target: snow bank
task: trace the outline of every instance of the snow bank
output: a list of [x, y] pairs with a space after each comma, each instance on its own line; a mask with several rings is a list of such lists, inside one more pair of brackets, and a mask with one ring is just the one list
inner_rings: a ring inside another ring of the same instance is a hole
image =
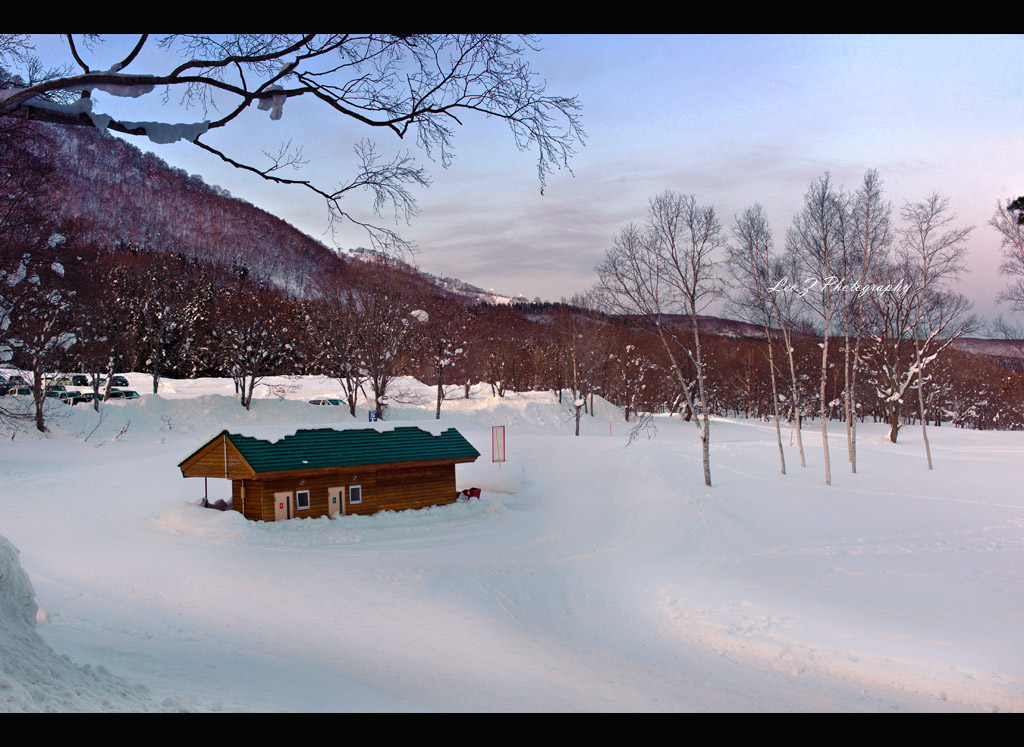
[[34, 631], [38, 608], [36, 604], [33, 588], [29, 579], [20, 566], [18, 550], [4, 538], [0, 536], [0, 624], [8, 623], [5, 627], [23, 625]]
[[231, 510], [219, 510], [200, 506], [194, 503], [184, 502], [171, 507], [156, 519], [155, 524], [162, 528], [199, 537], [240, 539], [245, 536], [251, 525], [239, 512]]
[[31, 582], [20, 564], [18, 550], [6, 539], [0, 536], [0, 712], [98, 712], [103, 711], [126, 712], [166, 710], [151, 701], [148, 690], [144, 685], [130, 684], [99, 666], [94, 669], [88, 665], [79, 668], [66, 656], [58, 655], [46, 645], [35, 629], [39, 612]]
[[520, 464], [503, 464], [499, 467], [497, 463], [486, 461], [483, 455], [476, 462], [459, 465], [456, 471], [457, 483], [457, 490], [461, 491], [470, 488], [479, 488], [485, 493], [512, 495], [518, 494], [522, 487], [523, 469]]
[[[313, 406], [307, 399], [338, 398], [337, 383], [324, 377], [269, 377], [257, 391], [250, 410], [244, 409], [233, 392], [230, 380], [216, 379], [179, 380], [161, 379], [159, 394], [145, 393], [153, 385], [148, 374], [128, 373], [129, 387], [141, 393], [138, 399], [103, 402], [99, 413], [84, 404], [70, 407], [54, 399], [47, 407], [48, 434], [41, 434], [28, 422], [7, 424], [6, 439], [75, 438], [94, 444], [137, 440], [140, 434], [160, 433], [165, 435], [193, 433], [208, 439], [223, 430], [272, 441], [294, 434], [295, 430], [312, 428], [392, 430], [397, 427], [415, 426], [436, 436], [453, 426], [465, 435], [473, 429], [490, 430], [491, 425], [509, 426], [510, 449], [514, 448], [514, 438], [520, 434], [573, 433], [574, 416], [571, 398], [559, 403], [555, 392], [508, 393], [503, 397], [492, 396], [488, 385], [473, 385], [469, 399], [463, 398], [463, 387], [453, 387], [444, 402], [440, 420], [434, 418], [435, 389], [406, 376], [395, 381], [384, 421], [368, 422], [370, 401], [360, 401], [354, 418], [344, 406]], [[583, 435], [608, 435], [612, 423], [617, 433], [623, 429], [622, 411], [599, 397], [595, 399], [595, 415], [585, 414], [580, 421]], [[476, 444], [483, 454], [490, 446]]]

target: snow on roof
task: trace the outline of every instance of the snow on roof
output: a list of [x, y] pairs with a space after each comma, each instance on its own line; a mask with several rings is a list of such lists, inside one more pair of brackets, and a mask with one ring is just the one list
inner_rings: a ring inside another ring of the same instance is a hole
[[451, 423], [443, 420], [431, 420], [429, 421], [394, 421], [354, 422], [327, 424], [275, 425], [250, 425], [234, 426], [224, 429], [230, 434], [254, 438], [274, 443], [303, 430], [320, 430], [329, 429], [338, 431], [359, 430], [375, 430], [379, 432], [389, 432], [398, 427], [415, 427], [434, 436], [440, 436], [446, 431], [454, 427]]

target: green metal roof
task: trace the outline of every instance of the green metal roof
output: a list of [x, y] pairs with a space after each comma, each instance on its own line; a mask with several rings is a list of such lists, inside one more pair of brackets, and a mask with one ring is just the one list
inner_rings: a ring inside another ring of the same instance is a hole
[[255, 472], [260, 473], [390, 463], [456, 459], [475, 459], [481, 454], [453, 427], [436, 436], [418, 427], [396, 427], [392, 430], [358, 429], [335, 430], [329, 428], [300, 430], [275, 442], [224, 432]]

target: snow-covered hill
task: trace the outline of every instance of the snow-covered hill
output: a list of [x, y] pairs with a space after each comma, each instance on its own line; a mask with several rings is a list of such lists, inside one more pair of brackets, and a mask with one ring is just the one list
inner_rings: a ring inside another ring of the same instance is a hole
[[[773, 428], [760, 422], [715, 420], [712, 437], [713, 489], [702, 485], [699, 443], [693, 425], [659, 417], [656, 430], [626, 446], [629, 427], [615, 408], [601, 402], [574, 439], [571, 409], [549, 392], [491, 397], [488, 386], [476, 386], [466, 401], [456, 389], [442, 412], [485, 456], [457, 470], [459, 487], [482, 487], [483, 499], [420, 511], [264, 524], [199, 506], [204, 481], [182, 479], [176, 463], [223, 427], [352, 422], [344, 408], [313, 407], [304, 400], [338, 393], [329, 379], [272, 379], [248, 413], [233, 398], [230, 380], [163, 381], [161, 395], [105, 405], [102, 413], [59, 405], [47, 437], [28, 430], [0, 433], [0, 666], [0, 711], [192, 710], [197, 711], [1024, 711], [1024, 495], [1024, 433], [930, 430], [936, 469], [927, 471], [919, 434], [907, 428], [896, 445], [887, 442], [881, 424], [860, 427], [858, 475], [840, 469], [846, 441], [838, 424], [833, 428], [833, 487], [824, 487], [819, 446], [805, 433], [809, 465], [802, 470], [786, 431], [787, 475], [780, 475]], [[432, 420], [432, 390], [406, 378], [387, 417], [403, 421]], [[490, 463], [490, 426], [506, 425], [508, 463]], [[229, 495], [224, 481], [210, 480], [210, 499]], [[133, 389], [147, 391], [147, 376], [131, 374]]]

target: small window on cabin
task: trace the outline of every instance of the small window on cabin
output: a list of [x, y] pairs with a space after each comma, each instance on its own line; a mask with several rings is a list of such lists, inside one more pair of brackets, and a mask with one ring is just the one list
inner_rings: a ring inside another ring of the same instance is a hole
[[349, 504], [361, 504], [362, 498], [361, 486], [357, 485], [349, 486]]
[[310, 508], [310, 490], [302, 490], [296, 492], [296, 506], [297, 510], [305, 510]]

